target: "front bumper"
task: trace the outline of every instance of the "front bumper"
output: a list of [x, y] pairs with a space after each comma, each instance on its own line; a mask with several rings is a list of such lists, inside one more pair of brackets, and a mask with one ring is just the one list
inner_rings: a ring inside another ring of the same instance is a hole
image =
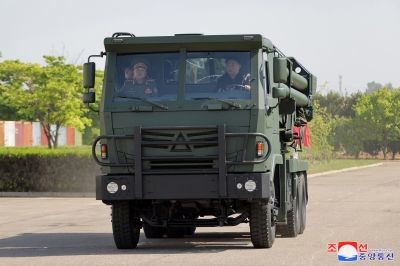
[[[142, 188], [135, 187], [135, 175], [106, 175], [96, 176], [96, 199], [105, 201], [116, 200], [137, 200], [141, 199], [148, 200], [171, 200], [194, 199], [214, 199], [219, 198], [242, 199], [267, 199], [271, 197], [271, 191], [270, 172], [265, 173], [237, 174], [230, 174], [226, 175], [226, 187], [220, 188], [219, 174], [163, 175], [146, 175], [142, 176]], [[245, 183], [249, 180], [253, 180], [256, 185], [255, 191], [250, 192], [245, 189]], [[114, 194], [107, 191], [107, 185], [111, 182], [117, 183], [118, 189]], [[125, 190], [122, 190], [122, 186], [125, 186]], [[135, 193], [139, 191], [142, 193]]]

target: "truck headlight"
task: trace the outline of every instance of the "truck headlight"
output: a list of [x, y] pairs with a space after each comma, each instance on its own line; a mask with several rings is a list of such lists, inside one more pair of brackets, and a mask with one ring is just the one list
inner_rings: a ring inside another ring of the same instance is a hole
[[114, 182], [110, 182], [107, 186], [107, 191], [112, 194], [116, 193], [118, 190], [118, 185]]
[[255, 190], [256, 189], [256, 185], [255, 181], [251, 180], [248, 180], [245, 184], [245, 189], [249, 192], [251, 192]]

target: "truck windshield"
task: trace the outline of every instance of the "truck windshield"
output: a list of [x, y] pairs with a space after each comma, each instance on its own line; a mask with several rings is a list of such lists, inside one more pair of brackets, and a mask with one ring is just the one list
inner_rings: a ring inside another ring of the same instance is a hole
[[[186, 69], [180, 70], [185, 72], [185, 100], [196, 100], [208, 98], [225, 99], [250, 99], [250, 52], [187, 52]], [[117, 55], [113, 101], [116, 102], [139, 101], [144, 100], [153, 102], [160, 101], [177, 101], [179, 69], [179, 59], [180, 55], [177, 51], [176, 53], [128, 54]]]
[[250, 99], [250, 52], [187, 52], [186, 70], [185, 100], [195, 100], [207, 98], [228, 99]]
[[118, 55], [117, 57], [115, 78], [114, 95], [113, 102], [140, 101], [141, 98], [149, 101], [177, 101], [179, 58], [179, 53], [159, 53], [157, 54], [152, 54]]

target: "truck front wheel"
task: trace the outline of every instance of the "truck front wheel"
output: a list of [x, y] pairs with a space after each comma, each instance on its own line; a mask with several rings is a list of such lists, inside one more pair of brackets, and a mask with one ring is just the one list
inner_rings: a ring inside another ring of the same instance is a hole
[[274, 208], [272, 204], [268, 202], [251, 202], [250, 219], [250, 228], [251, 240], [255, 248], [271, 248], [275, 240], [276, 227], [275, 222]]
[[292, 205], [292, 209], [288, 211], [287, 212], [287, 225], [280, 225], [278, 226], [278, 230], [282, 237], [297, 237], [298, 234], [300, 230], [300, 216], [301, 216], [299, 203], [300, 203], [299, 191], [299, 187], [297, 190], [297, 195], [294, 199], [293, 196], [291, 200]]
[[129, 201], [122, 201], [120, 202], [115, 202], [112, 207], [112, 224], [114, 240], [116, 245], [118, 249], [131, 249], [136, 248], [139, 240], [140, 234], [140, 222], [139, 218], [134, 216], [134, 212], [132, 207]]

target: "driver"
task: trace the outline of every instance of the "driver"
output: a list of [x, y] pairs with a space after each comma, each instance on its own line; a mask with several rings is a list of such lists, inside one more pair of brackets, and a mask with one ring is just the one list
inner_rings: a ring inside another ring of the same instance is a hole
[[243, 90], [250, 91], [249, 78], [248, 80], [249, 75], [244, 73], [241, 70], [241, 64], [239, 58], [234, 56], [226, 58], [226, 73], [217, 80], [217, 91], [221, 92], [227, 90]]
[[148, 78], [147, 73], [147, 69], [150, 63], [144, 58], [138, 58], [133, 60], [131, 64], [133, 68], [133, 75], [132, 80], [129, 80], [129, 82], [125, 82], [124, 86], [117, 92], [125, 94], [129, 96], [135, 96], [144, 98], [153, 97], [158, 97], [158, 91], [155, 85], [155, 81]]

